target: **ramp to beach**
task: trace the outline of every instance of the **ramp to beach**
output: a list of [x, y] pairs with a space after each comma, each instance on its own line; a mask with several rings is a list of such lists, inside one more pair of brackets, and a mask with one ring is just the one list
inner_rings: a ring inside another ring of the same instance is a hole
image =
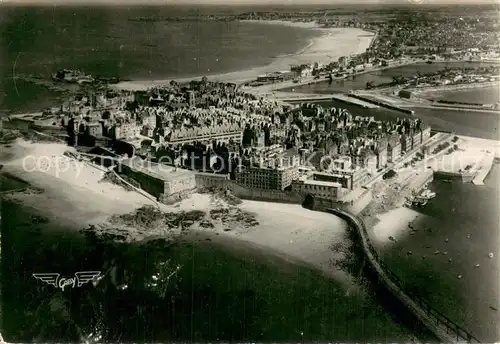
[[484, 180], [488, 174], [491, 169], [495, 157], [493, 153], [488, 153], [483, 159], [478, 173], [472, 182], [476, 185], [484, 185]]

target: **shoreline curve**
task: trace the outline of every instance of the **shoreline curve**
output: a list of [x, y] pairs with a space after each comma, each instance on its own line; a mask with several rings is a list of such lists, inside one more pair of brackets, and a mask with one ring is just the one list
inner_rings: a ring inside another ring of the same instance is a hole
[[[366, 31], [359, 28], [324, 28], [314, 22], [298, 22], [262, 20], [245, 20], [241, 22], [269, 25], [279, 25], [323, 32], [317, 37], [311, 38], [308, 42], [306, 46], [294, 53], [278, 55], [267, 65], [254, 67], [228, 72], [224, 72], [204, 75], [211, 81], [217, 81], [241, 83], [254, 79], [259, 75], [271, 72], [290, 69], [290, 65], [311, 62], [319, 62], [323, 63], [337, 60], [340, 56], [344, 56], [363, 53], [369, 48], [375, 36], [372, 32]], [[172, 80], [182, 83], [201, 78], [203, 75], [183, 77], [178, 78], [174, 77], [162, 79], [144, 80], [133, 80], [120, 82], [112, 86], [122, 90], [146, 90], [152, 87], [168, 84]], [[354, 39], [356, 43], [352, 43]]]

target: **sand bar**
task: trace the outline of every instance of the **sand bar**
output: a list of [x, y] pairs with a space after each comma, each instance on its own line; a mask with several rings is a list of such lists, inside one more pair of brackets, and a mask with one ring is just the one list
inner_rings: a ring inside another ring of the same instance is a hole
[[384, 214], [378, 216], [379, 222], [372, 228], [371, 238], [374, 242], [375, 246], [384, 245], [391, 243], [390, 237], [394, 238], [394, 240], [398, 241], [408, 236], [410, 232], [406, 227], [408, 223], [414, 220], [419, 216], [424, 216], [409, 208], [402, 207], [400, 208], [394, 209]]
[[[267, 66], [256, 67], [245, 70], [211, 75], [206, 75], [209, 80], [240, 83], [251, 80], [262, 74], [290, 69], [290, 65], [318, 62], [327, 63], [338, 60], [339, 56], [345, 56], [353, 54], [359, 54], [365, 51], [369, 46], [375, 34], [356, 28], [321, 28], [318, 24], [311, 22], [305, 23], [299, 22], [277, 21], [245, 21], [271, 25], [283, 25], [311, 30], [316, 30], [322, 33], [319, 37], [312, 39], [306, 47], [296, 53], [277, 57]], [[169, 83], [173, 78], [165, 79], [145, 81], [131, 81], [121, 82], [114, 86], [121, 89], [134, 90], [145, 90], [151, 87]], [[187, 82], [203, 76], [183, 78], [174, 78], [179, 82]]]

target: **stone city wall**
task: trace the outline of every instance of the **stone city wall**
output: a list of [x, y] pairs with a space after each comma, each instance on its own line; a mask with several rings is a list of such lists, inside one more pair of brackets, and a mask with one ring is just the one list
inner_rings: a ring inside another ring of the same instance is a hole
[[241, 199], [272, 202], [286, 203], [301, 204], [306, 196], [288, 191], [273, 190], [261, 189], [249, 189], [238, 184], [233, 182], [228, 186], [233, 195]]
[[223, 190], [227, 189], [232, 182], [229, 178], [229, 175], [224, 175], [208, 173], [196, 173], [195, 178], [196, 183], [196, 187], [201, 190], [212, 188], [216, 190]]
[[140, 186], [143, 190], [155, 197], [158, 198], [164, 193], [165, 183], [163, 180], [155, 178], [151, 176], [141, 172], [135, 170], [124, 164], [120, 164], [118, 171], [119, 173], [128, 177], [136, 181]]

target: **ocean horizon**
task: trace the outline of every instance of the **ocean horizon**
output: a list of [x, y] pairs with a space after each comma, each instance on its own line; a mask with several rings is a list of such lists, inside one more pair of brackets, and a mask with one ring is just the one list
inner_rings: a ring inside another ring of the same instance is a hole
[[[311, 43], [311, 39], [321, 35], [319, 31], [281, 25], [269, 25], [245, 22], [175, 21], [161, 20], [162, 16], [181, 16], [197, 9], [166, 7], [157, 8], [126, 8], [90, 7], [86, 8], [46, 7], [36, 8], [12, 7], [0, 13], [0, 44], [4, 61], [0, 67], [0, 111], [30, 111], [37, 108], [43, 109], [54, 104], [60, 99], [61, 93], [52, 91], [46, 87], [24, 80], [23, 77], [36, 76], [50, 78], [51, 74], [62, 68], [78, 69], [91, 75], [136, 80], [145, 80], [188, 77], [238, 71], [268, 65], [279, 56], [296, 54]], [[133, 19], [144, 17], [153, 18], [149, 21], [138, 21]]]

